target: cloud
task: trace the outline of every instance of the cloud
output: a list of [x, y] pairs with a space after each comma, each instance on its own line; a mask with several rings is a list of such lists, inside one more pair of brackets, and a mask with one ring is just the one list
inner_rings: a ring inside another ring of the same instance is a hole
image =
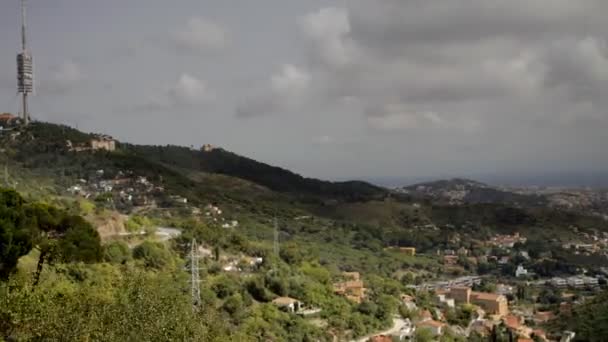
[[299, 24], [302, 35], [308, 42], [307, 53], [321, 91], [315, 93], [314, 103], [339, 103], [345, 97], [357, 98], [363, 110], [365, 123], [377, 132], [438, 129], [473, 132], [495, 129], [502, 125], [527, 125], [531, 121], [547, 126], [560, 122], [570, 122], [562, 117], [598, 118], [602, 115], [591, 116], [592, 108], [601, 108], [608, 104], [602, 95], [608, 84], [608, 55], [605, 42], [596, 35], [608, 28], [600, 17], [588, 14], [608, 9], [608, 2], [594, 0], [574, 2], [565, 0], [515, 0], [511, 2], [488, 2], [484, 0], [427, 1], [417, 0], [386, 0], [375, 2], [351, 0], [348, 9], [331, 7], [319, 9], [301, 17]]
[[556, 42], [543, 52], [542, 58], [544, 62], [545, 72], [544, 82], [547, 87], [559, 89], [570, 95], [573, 100], [580, 101], [591, 101], [604, 98], [605, 90], [608, 85], [608, 50], [606, 42], [594, 37], [587, 37], [580, 40], [568, 40]]
[[159, 95], [152, 96], [139, 107], [144, 110], [157, 110], [173, 108], [179, 108], [192, 107], [206, 104], [215, 99], [215, 95], [206, 82], [187, 73], [182, 73], [176, 82], [168, 87]]
[[277, 94], [292, 96], [295, 96], [305, 91], [309, 88], [311, 80], [311, 75], [305, 71], [291, 64], [287, 64], [282, 67], [280, 72], [271, 77], [271, 86], [273, 91]]
[[236, 116], [240, 118], [253, 118], [288, 110], [293, 107], [302, 104], [309, 94], [312, 80], [311, 74], [303, 69], [291, 64], [284, 64], [280, 70], [271, 76], [266, 87], [254, 94], [250, 94], [236, 106]]
[[216, 51], [225, 48], [228, 42], [228, 36], [226, 31], [219, 25], [213, 22], [197, 17], [189, 19], [185, 26], [178, 29], [172, 33], [172, 38], [177, 47], [184, 50], [195, 52], [203, 52]]
[[351, 28], [347, 10], [340, 8], [329, 7], [331, 8], [323, 8], [316, 12], [306, 15], [300, 19], [300, 26], [306, 38], [308, 38], [311, 45], [315, 52], [312, 56], [320, 63], [335, 67], [343, 67], [349, 65], [355, 57], [356, 49], [352, 41], [349, 37], [351, 32]]
[[44, 73], [40, 82], [41, 92], [60, 93], [66, 93], [74, 90], [81, 86], [83, 81], [85, 80], [85, 76], [80, 66], [72, 61], [64, 61], [63, 63], [51, 68], [47, 78], [44, 78]]
[[332, 137], [327, 135], [325, 135], [321, 136], [313, 137], [312, 140], [313, 144], [322, 145], [328, 145], [332, 144], [336, 142], [335, 138]]
[[442, 127], [446, 125], [446, 121], [436, 113], [432, 112], [418, 112], [403, 104], [387, 104], [377, 108], [372, 108], [367, 110], [367, 119], [370, 126], [375, 129], [381, 131], [404, 131], [422, 128], [424, 126]]
[[179, 78], [176, 84], [171, 87], [167, 92], [169, 97], [174, 103], [179, 104], [191, 105], [194, 104], [199, 104], [207, 101], [213, 97], [210, 90], [204, 81], [198, 79], [184, 72]]

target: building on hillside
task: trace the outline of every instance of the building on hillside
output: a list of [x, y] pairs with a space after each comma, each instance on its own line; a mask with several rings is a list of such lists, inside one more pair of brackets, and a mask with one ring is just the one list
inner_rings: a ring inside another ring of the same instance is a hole
[[567, 285], [567, 280], [563, 278], [555, 277], [549, 281], [551, 285], [559, 288], [568, 286]]
[[279, 297], [272, 300], [272, 303], [280, 309], [287, 312], [292, 313], [298, 313], [303, 306], [302, 302], [296, 299], [288, 297]]
[[440, 322], [433, 320], [427, 320], [417, 323], [417, 328], [420, 329], [427, 329], [435, 336], [439, 336], [443, 335], [446, 325], [445, 323]]
[[458, 304], [473, 304], [478, 306], [488, 313], [492, 315], [505, 316], [508, 312], [508, 302], [505, 296], [491, 293], [477, 292], [472, 291], [470, 287], [454, 287], [450, 289], [449, 296], [455, 300]]
[[554, 313], [550, 311], [546, 311], [542, 312], [538, 311], [534, 316], [534, 321], [538, 324], [545, 323], [554, 319], [555, 318], [555, 314]]
[[404, 254], [410, 256], [415, 256], [416, 254], [416, 248], [414, 247], [399, 247], [399, 251]]
[[9, 113], [2, 113], [4, 114], [0, 114], [0, 128], [3, 129], [11, 128], [20, 125], [22, 121], [22, 119], [13, 115]]
[[443, 261], [444, 265], [448, 265], [452, 266], [457, 265], [458, 261], [458, 256], [454, 255], [446, 255], [443, 257]]
[[367, 341], [372, 342], [392, 342], [393, 340], [391, 336], [385, 335], [378, 335], [372, 337]]
[[417, 308], [417, 304], [416, 306], [414, 297], [410, 296], [406, 294], [402, 294], [401, 297], [401, 301], [404, 306], [409, 310], [416, 310]]
[[502, 322], [504, 323], [507, 328], [514, 332], [519, 332], [524, 322], [524, 318], [510, 314], [508, 315], [507, 315], [502, 318]]
[[210, 144], [205, 144], [201, 147], [201, 151], [206, 153], [214, 151], [216, 148], [216, 147]]
[[405, 318], [404, 320], [404, 324], [403, 325], [399, 331], [392, 334], [392, 336], [397, 338], [400, 341], [408, 340], [415, 336], [414, 335], [416, 331], [416, 326], [412, 324], [412, 323], [409, 318]]
[[333, 285], [334, 289], [334, 293], [344, 296], [348, 299], [352, 301], [357, 303], [361, 303], [365, 297], [366, 288], [360, 278], [360, 274], [357, 272], [344, 272], [343, 275], [345, 281], [336, 283]]
[[561, 342], [569, 342], [573, 341], [576, 336], [576, 333], [571, 331], [564, 331], [562, 334], [560, 341]]
[[446, 294], [437, 294], [437, 300], [441, 306], [448, 308], [454, 308], [455, 306], [455, 300], [452, 298], [448, 298]]
[[485, 310], [488, 313], [492, 315], [505, 316], [508, 312], [508, 301], [505, 296], [492, 293], [472, 292], [471, 295], [471, 303], [479, 306]]
[[116, 143], [114, 139], [112, 137], [105, 135], [99, 135], [90, 140], [91, 149], [95, 151], [96, 150], [98, 150], [115, 151], [116, 147]]
[[528, 271], [521, 265], [518, 265], [518, 266], [515, 272], [515, 276], [519, 278], [520, 277], [526, 276], [528, 275]]
[[525, 243], [527, 240], [527, 238], [523, 237], [518, 233], [514, 233], [513, 235], [497, 235], [491, 238], [490, 243], [495, 246], [497, 246], [503, 248], [513, 248], [516, 243]]

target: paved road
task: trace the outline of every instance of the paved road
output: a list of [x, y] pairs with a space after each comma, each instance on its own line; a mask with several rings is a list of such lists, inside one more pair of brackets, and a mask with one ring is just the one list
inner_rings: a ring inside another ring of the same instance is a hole
[[169, 240], [178, 237], [182, 234], [181, 230], [175, 228], [161, 227], [157, 227], [156, 231], [155, 233], [157, 237], [163, 241]]
[[[162, 227], [156, 227], [155, 232], [155, 236], [159, 238], [162, 241], [167, 241], [176, 238], [182, 234], [181, 230], [176, 228]], [[127, 236], [146, 235], [145, 230], [140, 232], [125, 232], [117, 234], [119, 236]]]
[[378, 335], [390, 335], [399, 333], [402, 328], [406, 325], [406, 322], [402, 318], [397, 317], [393, 318], [393, 326], [385, 331], [377, 332], [358, 339], [357, 340], [353, 340], [350, 342], [366, 342], [372, 337]]

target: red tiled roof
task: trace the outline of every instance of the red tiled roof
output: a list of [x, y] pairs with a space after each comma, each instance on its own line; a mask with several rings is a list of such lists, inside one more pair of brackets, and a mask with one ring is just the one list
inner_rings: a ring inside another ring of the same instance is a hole
[[0, 121], [8, 121], [12, 120], [16, 118], [15, 116], [9, 113], [4, 113], [0, 114]]
[[371, 338], [371, 341], [374, 342], [393, 342], [392, 337], [384, 335], [379, 335]]
[[520, 321], [519, 317], [512, 315], [508, 315], [503, 318], [505, 325], [509, 328], [514, 329], [518, 329], [520, 325]]
[[498, 299], [504, 296], [496, 294], [492, 293], [478, 292], [473, 292], [472, 291], [471, 296], [480, 300], [484, 300], [495, 301], [500, 300]]
[[428, 310], [424, 310], [420, 315], [421, 318], [426, 319], [432, 319], [433, 317], [430, 311]]

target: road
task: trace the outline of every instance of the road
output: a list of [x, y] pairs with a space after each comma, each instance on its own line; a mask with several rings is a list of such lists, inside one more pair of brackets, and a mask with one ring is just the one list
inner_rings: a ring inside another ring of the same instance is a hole
[[[162, 241], [167, 241], [176, 238], [182, 234], [181, 230], [176, 228], [162, 227], [155, 227], [155, 235], [158, 239]], [[145, 230], [140, 232], [125, 232], [117, 234], [119, 236], [127, 236], [146, 235]]]
[[161, 227], [157, 227], [155, 233], [157, 237], [159, 237], [160, 240], [165, 241], [178, 237], [182, 234], [181, 230], [175, 228]]
[[358, 339], [356, 340], [351, 340], [351, 342], [367, 342], [371, 337], [379, 335], [387, 335], [398, 334], [401, 330], [406, 324], [406, 321], [399, 317], [395, 317], [394, 319], [393, 317], [393, 326], [385, 331], [377, 332]]

